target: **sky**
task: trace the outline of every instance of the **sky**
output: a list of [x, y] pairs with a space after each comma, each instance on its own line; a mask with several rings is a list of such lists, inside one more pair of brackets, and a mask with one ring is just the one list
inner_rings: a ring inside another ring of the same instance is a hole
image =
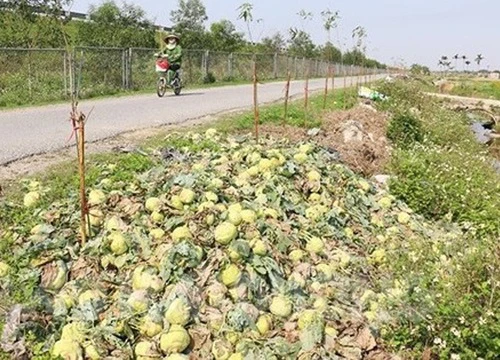
[[[320, 13], [327, 8], [333, 11], [339, 11], [340, 19], [338, 33], [331, 37], [335, 44], [344, 48], [352, 48], [353, 44], [351, 36], [352, 30], [359, 25], [366, 29], [367, 55], [389, 65], [402, 64], [406, 66], [416, 63], [428, 66], [432, 69], [436, 69], [439, 58], [443, 55], [450, 57], [456, 54], [465, 55], [472, 61], [480, 52], [484, 58], [480, 68], [493, 70], [500, 68], [500, 0], [338, 0], [334, 1], [322, 0], [305, 1], [301, 0], [203, 0], [209, 18], [208, 23], [224, 19], [231, 20], [237, 27], [238, 31], [246, 32], [246, 24], [238, 19], [237, 8], [244, 2], [248, 1], [254, 5], [254, 19], [264, 20], [253, 26], [254, 39], [270, 36], [279, 31], [286, 36], [290, 27], [304, 28], [318, 45], [326, 42], [327, 36]], [[155, 0], [136, 0], [132, 2], [145, 10], [148, 18], [159, 25], [170, 26], [170, 11], [177, 8], [178, 0], [159, 1]], [[71, 11], [87, 12], [90, 4], [99, 4], [102, 0], [74, 0]], [[313, 13], [313, 19], [302, 23], [297, 13], [302, 9]], [[458, 70], [462, 69], [462, 62], [458, 61]], [[121, 4], [122, 0], [115, 0], [116, 4]], [[472, 67], [476, 69], [474, 61]]]

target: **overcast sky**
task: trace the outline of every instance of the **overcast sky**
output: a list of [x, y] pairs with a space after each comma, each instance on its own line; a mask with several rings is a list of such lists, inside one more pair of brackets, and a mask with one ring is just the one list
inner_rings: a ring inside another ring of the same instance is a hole
[[[351, 31], [360, 24], [367, 30], [368, 55], [391, 65], [402, 60], [407, 66], [417, 62], [435, 69], [440, 55], [452, 56], [457, 53], [468, 56], [472, 61], [479, 52], [485, 57], [482, 68], [500, 69], [500, 0], [343, 0], [339, 1], [317, 0], [308, 1], [300, 0], [248, 0], [254, 4], [254, 19], [262, 18], [263, 22], [255, 26], [254, 37], [271, 35], [277, 31], [287, 34], [288, 29], [293, 26], [300, 27], [301, 23], [297, 13], [303, 9], [314, 14], [314, 19], [304, 24], [316, 43], [325, 43], [327, 36], [322, 26], [320, 11], [328, 8], [339, 11], [341, 17], [339, 30], [341, 42], [352, 48]], [[245, 31], [245, 24], [237, 20], [237, 7], [247, 0], [238, 1], [222, 0], [202, 0], [206, 7], [210, 22], [225, 19], [231, 20], [241, 32]], [[170, 11], [177, 7], [178, 0], [161, 1], [155, 0], [136, 0], [132, 2], [140, 6], [147, 12], [148, 18], [160, 25], [170, 26]], [[99, 4], [102, 0], [74, 0], [72, 11], [87, 12], [90, 4]], [[463, 68], [460, 61], [459, 69]]]

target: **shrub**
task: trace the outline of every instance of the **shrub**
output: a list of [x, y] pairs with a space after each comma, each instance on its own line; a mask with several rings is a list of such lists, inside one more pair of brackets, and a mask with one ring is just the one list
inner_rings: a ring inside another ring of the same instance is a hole
[[401, 147], [407, 147], [412, 145], [423, 140], [423, 132], [421, 123], [419, 119], [412, 115], [408, 113], [394, 115], [388, 125], [387, 132], [387, 136], [392, 142]]
[[422, 144], [410, 149], [402, 149], [394, 152], [391, 162], [391, 169], [396, 178], [390, 183], [390, 188], [394, 195], [405, 202], [414, 210], [428, 218], [438, 219], [448, 216], [454, 221], [463, 222], [469, 222], [476, 225], [482, 233], [500, 233], [500, 227], [499, 220], [500, 216], [500, 179], [495, 173], [488, 159], [480, 155], [468, 153], [455, 147], [448, 149], [429, 144]]
[[203, 81], [204, 84], [208, 84], [215, 83], [216, 81], [216, 79], [213, 73], [211, 72], [209, 72], [204, 76]]

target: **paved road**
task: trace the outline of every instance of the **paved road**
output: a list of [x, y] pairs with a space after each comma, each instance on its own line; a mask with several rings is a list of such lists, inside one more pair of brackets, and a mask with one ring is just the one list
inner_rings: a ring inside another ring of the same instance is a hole
[[[252, 106], [252, 85], [240, 85], [206, 89], [185, 89], [179, 98], [168, 92], [164, 98], [158, 98], [155, 93], [122, 97], [81, 101], [79, 109], [86, 114], [94, 107], [86, 128], [86, 141], [94, 141], [104, 139], [124, 132], [162, 125], [178, 123], [208, 115], [236, 109], [245, 109]], [[67, 140], [71, 130], [69, 119], [70, 105], [62, 104], [0, 111], [0, 166], [28, 156], [59, 150], [68, 145]], [[259, 103], [262, 104], [278, 100], [284, 97], [284, 83], [279, 82], [259, 85]], [[295, 81], [291, 85], [290, 96], [303, 94], [303, 81]], [[324, 80], [310, 80], [310, 91], [323, 89]], [[336, 81], [336, 88], [342, 86], [344, 81], [339, 77]], [[346, 78], [348, 87], [355, 78]]]

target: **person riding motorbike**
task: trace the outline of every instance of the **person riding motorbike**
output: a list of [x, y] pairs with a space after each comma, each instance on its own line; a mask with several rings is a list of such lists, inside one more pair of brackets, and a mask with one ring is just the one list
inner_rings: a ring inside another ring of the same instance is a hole
[[182, 58], [182, 49], [180, 45], [180, 39], [177, 35], [173, 34], [169, 34], [163, 39], [167, 46], [162, 52], [156, 54], [157, 57], [163, 57], [167, 59], [170, 65], [169, 70], [167, 74], [167, 79], [168, 83], [172, 85], [175, 80], [175, 76], [177, 71], [181, 68]]

